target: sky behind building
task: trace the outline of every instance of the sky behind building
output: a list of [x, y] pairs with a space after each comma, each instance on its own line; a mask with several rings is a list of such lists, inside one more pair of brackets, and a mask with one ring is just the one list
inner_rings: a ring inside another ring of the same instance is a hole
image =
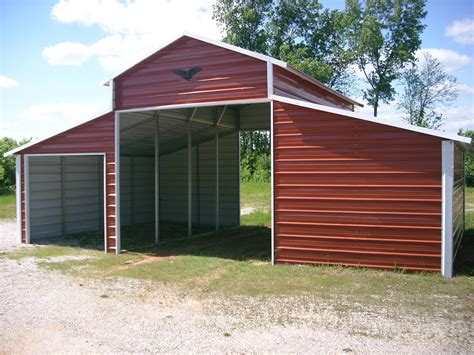
[[[49, 0], [0, 0], [0, 136], [40, 138], [110, 110], [110, 90], [102, 84], [169, 41], [186, 31], [219, 40], [223, 36], [212, 19], [212, 0], [196, 1], [132, 0], [127, 2], [115, 0], [71, 0], [67, 1]], [[422, 50], [430, 53], [444, 64], [449, 72], [457, 78], [459, 83], [459, 98], [455, 105], [443, 112], [447, 120], [443, 130], [453, 133], [460, 128], [474, 129], [474, 2], [467, 0], [429, 0], [427, 4], [428, 15], [425, 21], [427, 27], [422, 36]], [[399, 120], [401, 115], [395, 108], [396, 102], [380, 107], [380, 120]], [[344, 8], [344, 0], [322, 0], [325, 7]], [[361, 111], [372, 114], [372, 108], [366, 105]]]

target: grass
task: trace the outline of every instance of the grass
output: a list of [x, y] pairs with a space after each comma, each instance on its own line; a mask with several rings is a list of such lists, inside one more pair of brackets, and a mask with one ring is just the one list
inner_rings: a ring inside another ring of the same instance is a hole
[[[184, 292], [202, 296], [212, 294], [228, 297], [239, 296], [256, 297], [309, 296], [332, 300], [341, 300], [363, 305], [378, 305], [382, 307], [409, 307], [431, 311], [449, 309], [461, 312], [468, 317], [474, 313], [474, 213], [469, 212], [466, 217], [467, 229], [462, 248], [459, 253], [456, 266], [457, 276], [452, 279], [444, 279], [439, 274], [391, 272], [361, 268], [345, 268], [337, 266], [326, 266], [318, 267], [299, 265], [280, 265], [276, 268], [270, 264], [270, 229], [265, 227], [268, 223], [269, 214], [265, 212], [265, 201], [269, 201], [269, 187], [257, 184], [242, 184], [242, 200], [244, 204], [259, 203], [262, 209], [242, 218], [243, 226], [238, 229], [229, 230], [199, 238], [176, 241], [171, 240], [157, 247], [150, 247], [116, 256], [79, 247], [53, 246], [24, 249], [2, 256], [16, 259], [31, 257], [45, 259], [40, 266], [81, 277], [105, 278], [118, 276], [137, 279], [143, 279], [170, 285]], [[47, 262], [46, 258], [61, 256], [87, 255], [89, 259]], [[474, 203], [474, 189], [467, 189], [467, 203]], [[174, 233], [171, 227], [166, 233]], [[129, 230], [131, 236], [136, 232]]]
[[248, 215], [241, 216], [241, 224], [248, 226], [270, 226], [271, 222], [270, 204], [271, 200], [271, 188], [269, 183], [247, 182], [241, 182], [241, 208], [251, 207], [256, 209]]
[[16, 215], [16, 197], [13, 193], [9, 195], [0, 195], [0, 219], [14, 219]]

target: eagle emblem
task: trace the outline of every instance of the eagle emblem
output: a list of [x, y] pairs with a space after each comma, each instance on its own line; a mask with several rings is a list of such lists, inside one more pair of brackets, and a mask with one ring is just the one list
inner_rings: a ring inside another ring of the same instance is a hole
[[199, 68], [201, 67], [194, 67], [188, 70], [188, 71], [180, 69], [174, 71], [174, 73], [186, 80], [189, 81], [191, 81], [194, 76], [203, 69]]

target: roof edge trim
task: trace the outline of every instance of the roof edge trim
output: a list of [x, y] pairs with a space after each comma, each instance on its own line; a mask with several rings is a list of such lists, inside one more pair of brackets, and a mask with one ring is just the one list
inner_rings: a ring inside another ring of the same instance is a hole
[[77, 127], [83, 124], [87, 123], [96, 119], [104, 116], [113, 112], [114, 111], [108, 111], [95, 117], [91, 119], [83, 120], [78, 123], [77, 123], [66, 128], [49, 135], [44, 138], [40, 138], [35, 140], [30, 141], [30, 142], [18, 147], [11, 150], [3, 154], [4, 157], [6, 157], [14, 155], [23, 150], [31, 147], [37, 144], [54, 137], [69, 130]]
[[321, 105], [299, 100], [284, 97], [277, 95], [273, 95], [273, 99], [280, 102], [321, 111], [331, 113], [375, 123], [416, 132], [450, 140], [462, 143], [471, 144], [471, 138], [453, 134], [449, 134], [431, 129], [416, 126], [402, 123], [380, 121], [374, 117], [370, 117], [345, 110]]

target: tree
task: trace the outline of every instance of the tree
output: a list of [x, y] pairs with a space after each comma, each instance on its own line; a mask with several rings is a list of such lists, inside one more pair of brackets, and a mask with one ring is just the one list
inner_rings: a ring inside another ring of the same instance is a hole
[[[473, 154], [467, 151], [466, 150], [464, 157], [465, 176], [466, 180], [466, 184], [469, 186], [474, 186], [474, 158]], [[469, 137], [474, 140], [474, 130], [466, 130], [460, 129], [458, 133], [460, 135], [464, 136]]]
[[364, 97], [374, 110], [374, 116], [377, 116], [379, 104], [383, 102], [388, 103], [394, 99], [395, 91], [392, 84], [394, 80], [398, 79], [404, 66], [415, 59], [414, 54], [419, 49], [421, 42], [420, 34], [426, 26], [421, 23], [427, 13], [425, 9], [425, 0], [346, 0], [346, 15], [349, 28], [349, 41], [358, 67], [363, 73], [370, 87], [363, 91]]
[[354, 58], [348, 49], [346, 17], [338, 10], [323, 10], [321, 4], [315, 0], [281, 0], [276, 2], [265, 0], [218, 0], [213, 9], [213, 17], [221, 28], [225, 31], [224, 41], [244, 48], [266, 54], [282, 60], [320, 81], [341, 92], [346, 93], [353, 89], [353, 81], [351, 80], [350, 67]]
[[15, 157], [4, 157], [3, 154], [19, 146], [29, 142], [31, 139], [26, 139], [19, 141], [13, 139], [8, 137], [4, 137], [0, 139], [0, 194], [5, 194], [13, 192], [13, 188], [15, 184], [16, 173], [15, 170]]
[[426, 52], [418, 65], [414, 64], [402, 74], [403, 91], [398, 108], [406, 113], [404, 119], [411, 124], [428, 128], [439, 129], [443, 123], [443, 117], [439, 109], [450, 105], [457, 99], [458, 91], [456, 87], [456, 79], [447, 73], [443, 65], [437, 60]]

